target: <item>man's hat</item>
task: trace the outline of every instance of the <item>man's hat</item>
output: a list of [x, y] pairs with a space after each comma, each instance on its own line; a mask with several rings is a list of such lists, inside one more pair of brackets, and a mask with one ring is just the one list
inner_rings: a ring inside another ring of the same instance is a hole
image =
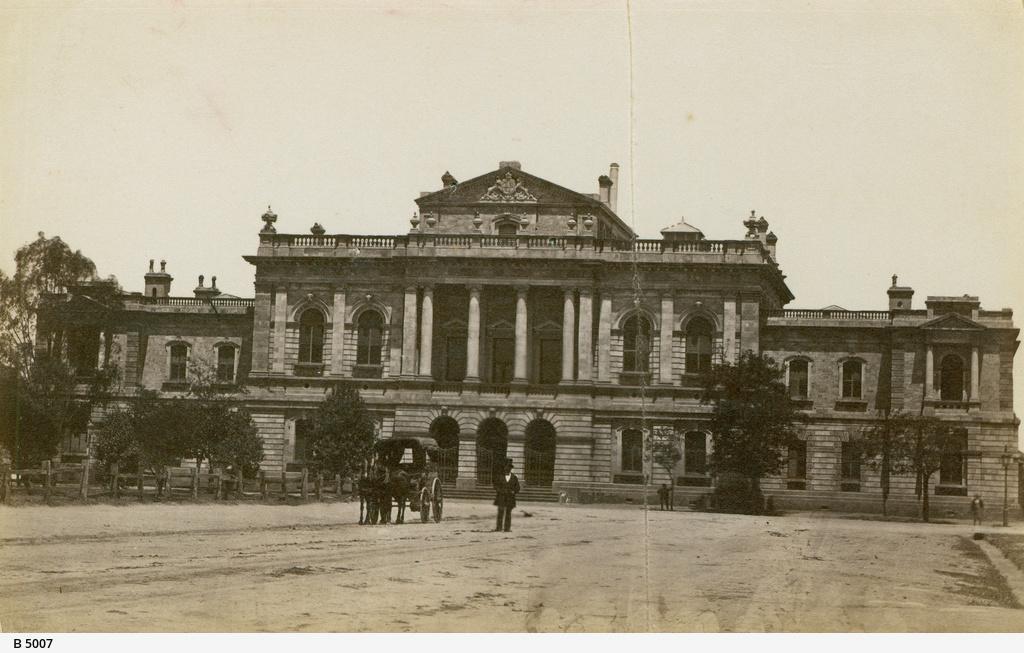
[[513, 463], [511, 459], [506, 459], [505, 464], [505, 469], [510, 469], [514, 467]]

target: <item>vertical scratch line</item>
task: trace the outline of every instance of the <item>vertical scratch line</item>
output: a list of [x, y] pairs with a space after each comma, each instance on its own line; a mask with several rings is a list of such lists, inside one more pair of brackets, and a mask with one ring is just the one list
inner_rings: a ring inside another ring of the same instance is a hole
[[[632, 0], [625, 0], [627, 41], [629, 104], [629, 153], [630, 219], [634, 233], [633, 258], [635, 293], [634, 302], [638, 303], [641, 297], [641, 292], [636, 241], [638, 234], [635, 206], [635, 93], [632, 13]], [[650, 551], [649, 547], [650, 529], [648, 510], [648, 485], [649, 481], [646, 466], [644, 464], [643, 504], [644, 524], [644, 579], [646, 632], [652, 632], [650, 581]], [[647, 383], [641, 376], [641, 442], [648, 441], [653, 445], [653, 432], [648, 436], [644, 387]]]

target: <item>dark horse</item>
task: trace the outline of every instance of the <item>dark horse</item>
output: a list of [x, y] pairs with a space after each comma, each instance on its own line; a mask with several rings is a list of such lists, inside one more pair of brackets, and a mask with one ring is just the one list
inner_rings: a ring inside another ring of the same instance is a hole
[[387, 496], [387, 501], [386, 505], [388, 518], [385, 523], [390, 520], [391, 501], [393, 499], [397, 506], [397, 511], [395, 523], [400, 524], [404, 523], [404, 518], [406, 503], [409, 498], [412, 487], [408, 473], [399, 468], [395, 468], [389, 471], [385, 492]]

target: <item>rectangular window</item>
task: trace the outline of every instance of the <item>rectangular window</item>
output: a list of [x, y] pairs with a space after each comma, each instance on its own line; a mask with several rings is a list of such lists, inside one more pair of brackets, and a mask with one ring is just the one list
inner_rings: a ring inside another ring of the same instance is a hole
[[805, 441], [801, 441], [788, 449], [788, 478], [793, 479], [805, 479], [807, 468], [807, 445]]
[[185, 382], [187, 378], [188, 347], [183, 344], [175, 344], [170, 347], [170, 359], [169, 382]]
[[789, 380], [789, 393], [791, 398], [796, 399], [806, 399], [808, 395], [808, 362], [804, 360], [793, 360], [788, 364]]
[[633, 429], [627, 429], [622, 432], [621, 441], [621, 471], [626, 472], [642, 472], [643, 468], [643, 436], [641, 431]]
[[556, 339], [546, 338], [540, 340], [539, 382], [542, 384], [557, 384], [561, 379], [561, 368], [562, 360], [561, 341]]
[[841, 452], [841, 481], [860, 481], [861, 475], [862, 448], [859, 442], [854, 441], [852, 442], [843, 442]]
[[466, 372], [467, 338], [458, 336], [452, 336], [445, 339], [445, 371], [444, 380], [453, 382], [465, 380]]
[[860, 399], [862, 396], [862, 364], [858, 361], [846, 361], [842, 367], [842, 397], [849, 399]]
[[967, 432], [952, 433], [944, 446], [940, 462], [939, 479], [939, 484], [960, 486], [965, 484], [964, 465], [965, 459], [964, 454], [967, 448]]
[[512, 382], [514, 369], [514, 340], [511, 338], [492, 338], [491, 377], [491, 382], [500, 384]]
[[706, 434], [702, 432], [690, 432], [685, 434], [684, 443], [684, 471], [688, 474], [705, 474], [707, 470]]
[[229, 383], [234, 381], [235, 373], [235, 351], [234, 347], [226, 346], [220, 346], [217, 351], [217, 381]]

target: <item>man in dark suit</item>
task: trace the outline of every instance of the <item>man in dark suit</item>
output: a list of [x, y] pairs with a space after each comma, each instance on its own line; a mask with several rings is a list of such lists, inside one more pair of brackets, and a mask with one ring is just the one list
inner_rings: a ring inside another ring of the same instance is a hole
[[498, 507], [497, 520], [495, 531], [501, 531], [510, 532], [512, 511], [516, 505], [516, 495], [520, 489], [519, 481], [516, 475], [512, 472], [513, 464], [509, 458], [504, 465], [504, 473], [497, 476], [494, 481], [494, 486], [496, 493], [494, 505]]

